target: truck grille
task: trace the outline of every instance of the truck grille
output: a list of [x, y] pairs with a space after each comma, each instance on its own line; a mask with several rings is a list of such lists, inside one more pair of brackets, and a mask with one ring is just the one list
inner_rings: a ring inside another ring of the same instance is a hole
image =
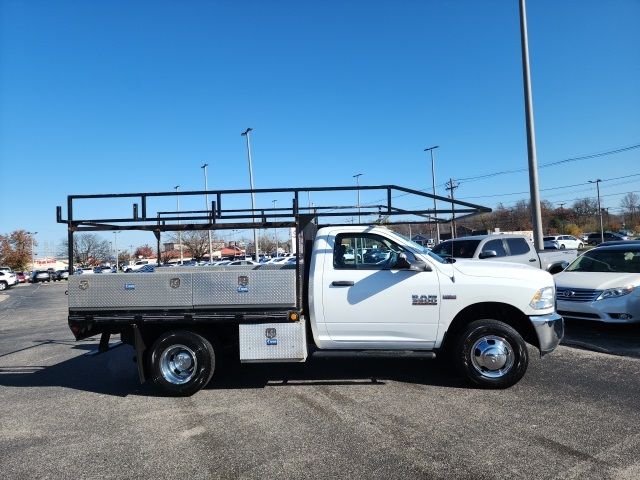
[[556, 292], [556, 296], [557, 300], [565, 301], [582, 302], [591, 302], [595, 300], [602, 292], [602, 290], [584, 289], [579, 288], [561, 287], [557, 287]]

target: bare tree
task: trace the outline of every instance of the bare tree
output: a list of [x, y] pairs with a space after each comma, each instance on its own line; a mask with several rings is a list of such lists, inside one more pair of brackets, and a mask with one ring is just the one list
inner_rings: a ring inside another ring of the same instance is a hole
[[576, 220], [579, 225], [583, 225], [590, 222], [595, 216], [598, 212], [598, 207], [597, 200], [590, 198], [584, 198], [577, 201], [573, 204], [573, 208]]
[[[201, 231], [195, 230], [193, 231], [183, 231], [181, 234], [181, 238], [184, 250], [189, 252], [192, 258], [199, 260], [201, 260], [208, 251], [209, 249], [208, 231]], [[172, 242], [178, 243], [179, 238], [178, 234], [174, 232], [170, 237]]]
[[[73, 244], [74, 263], [81, 264], [97, 264], [109, 260], [111, 256], [111, 251], [110, 242], [93, 233], [85, 233], [83, 234], [75, 234], [73, 238], [74, 246]], [[62, 252], [66, 253], [68, 249], [68, 242], [65, 238], [62, 242]]]
[[621, 201], [620, 205], [622, 209], [625, 220], [626, 225], [632, 228], [636, 225], [639, 211], [640, 211], [640, 198], [635, 192], [630, 192], [625, 195]]

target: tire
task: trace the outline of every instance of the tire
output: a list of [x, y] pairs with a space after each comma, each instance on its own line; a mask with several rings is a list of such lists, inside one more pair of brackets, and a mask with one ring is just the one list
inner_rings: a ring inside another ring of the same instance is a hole
[[[528, 352], [526, 344], [520, 334], [510, 326], [503, 322], [492, 319], [482, 319], [470, 323], [457, 339], [454, 350], [454, 361], [460, 374], [473, 384], [487, 388], [501, 389], [511, 387], [521, 379], [527, 370], [528, 362]], [[484, 351], [484, 356], [480, 353]]]
[[583, 243], [579, 243], [577, 248], [579, 249], [583, 249], [584, 247]]
[[564, 244], [560, 244], [560, 249], [566, 249], [566, 245]]
[[215, 352], [210, 342], [205, 338], [195, 333], [184, 330], [175, 330], [163, 334], [157, 339], [152, 348], [149, 357], [149, 369], [153, 383], [170, 395], [179, 396], [190, 396], [206, 386], [210, 380], [215, 370]]
[[3, 281], [4, 282], [0, 282], [0, 291], [4, 291], [4, 290], [8, 289], [8, 285], [7, 283]]

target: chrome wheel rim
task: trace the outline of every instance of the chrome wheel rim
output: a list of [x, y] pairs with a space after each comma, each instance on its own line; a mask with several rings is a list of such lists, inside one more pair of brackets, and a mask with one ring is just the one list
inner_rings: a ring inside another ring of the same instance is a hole
[[178, 344], [170, 346], [164, 350], [160, 358], [160, 368], [163, 378], [170, 383], [177, 385], [185, 384], [193, 378], [196, 372], [197, 366], [197, 359], [194, 351], [185, 345]]
[[501, 337], [493, 335], [486, 335], [477, 340], [473, 345], [470, 354], [471, 358], [471, 362], [475, 370], [483, 376], [490, 378], [500, 378], [510, 371], [514, 363], [514, 353], [512, 348], [508, 341]]

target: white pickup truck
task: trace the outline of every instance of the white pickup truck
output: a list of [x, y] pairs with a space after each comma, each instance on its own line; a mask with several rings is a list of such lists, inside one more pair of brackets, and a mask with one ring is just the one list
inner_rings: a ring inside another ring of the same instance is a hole
[[537, 252], [532, 242], [522, 235], [506, 234], [495, 234], [493, 235], [478, 235], [461, 237], [443, 242], [433, 248], [433, 252], [445, 258], [487, 260], [523, 264], [545, 270], [552, 274], [558, 273], [565, 269], [571, 262], [577, 258], [577, 249], [545, 250]]
[[547, 272], [512, 263], [459, 260], [452, 264], [386, 227], [353, 225], [312, 229], [300, 244], [306, 246], [300, 264], [291, 266], [263, 265], [175, 268], [153, 272], [69, 277], [69, 326], [78, 340], [102, 333], [101, 350], [107, 350], [109, 335], [119, 333], [123, 341], [135, 347], [141, 380], [149, 378], [161, 388], [175, 395], [191, 395], [206, 385], [215, 373], [216, 358], [225, 347], [232, 349], [242, 362], [303, 362], [310, 356], [382, 356], [397, 355], [433, 358], [444, 354], [471, 383], [485, 387], [506, 388], [521, 380], [528, 366], [528, 342], [543, 355], [555, 349], [563, 335], [563, 319], [555, 311], [555, 289], [553, 277]]

